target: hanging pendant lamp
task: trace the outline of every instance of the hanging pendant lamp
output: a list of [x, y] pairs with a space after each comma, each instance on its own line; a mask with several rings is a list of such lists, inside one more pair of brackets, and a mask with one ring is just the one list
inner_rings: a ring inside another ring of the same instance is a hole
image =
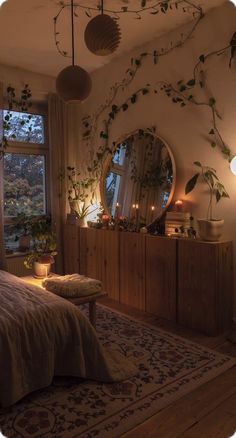
[[87, 98], [90, 93], [92, 87], [92, 83], [91, 79], [89, 75], [84, 69], [77, 65], [75, 65], [74, 32], [74, 7], [73, 0], [71, 0], [71, 19], [72, 41], [72, 65], [65, 68], [58, 74], [56, 81], [56, 89], [58, 94], [62, 100], [68, 103], [79, 102], [83, 101]]
[[111, 17], [103, 12], [103, 0], [101, 0], [101, 14], [93, 18], [87, 25], [85, 31], [84, 37], [85, 43], [88, 49], [94, 54], [100, 56], [105, 56], [109, 55], [115, 51], [118, 47], [120, 43], [121, 37], [121, 32], [119, 27], [116, 21]]

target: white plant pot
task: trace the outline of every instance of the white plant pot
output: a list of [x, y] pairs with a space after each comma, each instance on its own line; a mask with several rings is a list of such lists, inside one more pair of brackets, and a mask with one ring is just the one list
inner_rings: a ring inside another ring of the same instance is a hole
[[202, 240], [215, 242], [219, 240], [223, 233], [223, 230], [224, 220], [213, 220], [201, 219], [197, 219], [198, 224], [199, 236]]
[[34, 272], [36, 277], [39, 278], [44, 278], [48, 276], [50, 272], [51, 268], [51, 264], [43, 264], [35, 261], [34, 264]]

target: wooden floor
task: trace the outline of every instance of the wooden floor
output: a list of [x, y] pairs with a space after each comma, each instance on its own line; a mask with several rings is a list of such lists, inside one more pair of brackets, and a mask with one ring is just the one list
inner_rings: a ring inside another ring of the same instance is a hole
[[[235, 366], [218, 377], [193, 391], [167, 407], [134, 429], [122, 436], [122, 438], [221, 438], [228, 438], [232, 436], [236, 433], [236, 366]], [[107, 298], [103, 298], [100, 302], [105, 305], [143, 321], [185, 337], [204, 346], [217, 350], [219, 352], [231, 355], [236, 357], [236, 345], [227, 340], [227, 335], [215, 337], [209, 337], [181, 327], [149, 314], [118, 303]]]

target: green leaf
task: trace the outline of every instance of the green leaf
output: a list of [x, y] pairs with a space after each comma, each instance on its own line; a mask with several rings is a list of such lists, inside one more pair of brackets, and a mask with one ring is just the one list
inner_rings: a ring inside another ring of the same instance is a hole
[[212, 107], [215, 105], [216, 101], [214, 97], [211, 97], [209, 100], [209, 105]]
[[194, 175], [187, 183], [185, 187], [185, 194], [187, 194], [191, 192], [194, 188], [196, 184], [200, 174], [198, 173]]
[[188, 81], [187, 84], [189, 86], [194, 86], [195, 84], [195, 79], [192, 79]]
[[194, 164], [195, 165], [201, 168], [202, 168], [202, 166], [200, 162], [199, 161], [195, 161]]
[[205, 54], [204, 56], [203, 54], [199, 56], [199, 60], [203, 63], [205, 62]]

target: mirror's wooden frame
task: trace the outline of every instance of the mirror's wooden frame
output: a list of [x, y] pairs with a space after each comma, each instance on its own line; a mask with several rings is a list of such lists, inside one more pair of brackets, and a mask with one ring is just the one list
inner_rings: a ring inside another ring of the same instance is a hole
[[[176, 181], [176, 166], [174, 158], [172, 151], [170, 147], [163, 138], [157, 135], [150, 130], [146, 129], [141, 129], [146, 133], [155, 137], [159, 138], [163, 143], [167, 149], [172, 162], [173, 176], [173, 181], [168, 201], [166, 205], [161, 214], [154, 219], [153, 222], [161, 218], [168, 208], [172, 200], [175, 191]], [[104, 162], [103, 166], [103, 170], [100, 181], [100, 189], [101, 203], [103, 207], [106, 214], [110, 214], [107, 206], [105, 194], [106, 182], [106, 177], [111, 161], [112, 157], [109, 153]], [[138, 132], [138, 128], [128, 134], [122, 136], [116, 141], [116, 145], [120, 144], [123, 141], [129, 137], [136, 134]], [[114, 145], [114, 152], [116, 148]]]

